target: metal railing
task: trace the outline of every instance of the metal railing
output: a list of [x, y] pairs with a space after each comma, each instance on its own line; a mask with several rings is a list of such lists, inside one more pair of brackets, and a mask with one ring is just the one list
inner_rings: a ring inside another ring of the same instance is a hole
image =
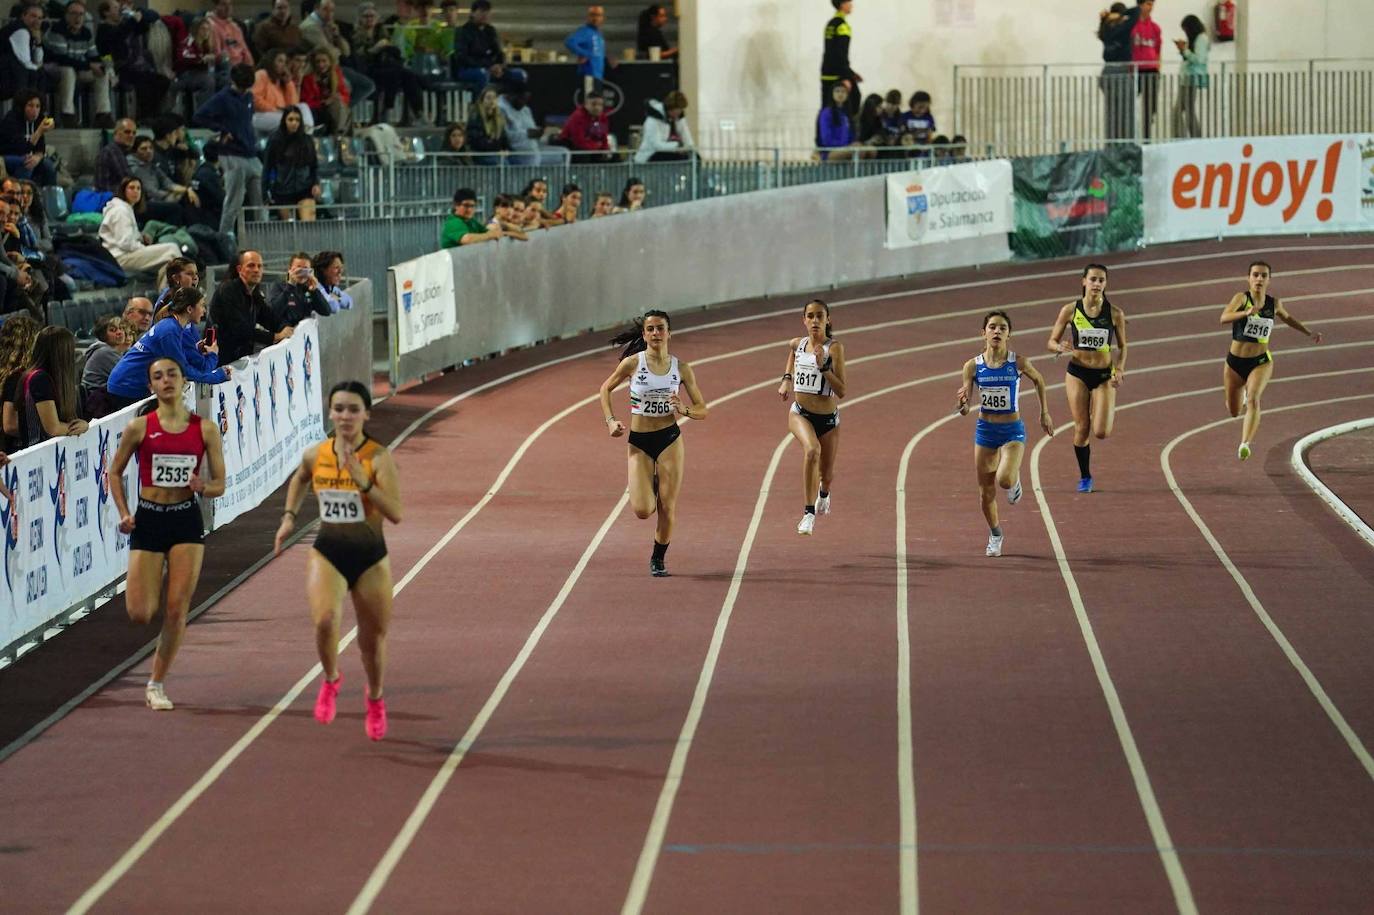
[[962, 65], [954, 67], [954, 132], [968, 136], [976, 145], [996, 147], [1002, 155], [1031, 155], [1097, 147], [1107, 138], [1140, 142], [1176, 139], [1190, 135], [1185, 120], [1175, 116], [1181, 102], [1190, 92], [1202, 136], [1248, 136], [1333, 133], [1370, 130], [1374, 102], [1374, 59], [1224, 62], [1212, 65], [1202, 86], [1194, 86], [1182, 76], [1179, 63], [1167, 64], [1153, 77], [1137, 73], [1133, 64], [1053, 64], [1014, 66]]

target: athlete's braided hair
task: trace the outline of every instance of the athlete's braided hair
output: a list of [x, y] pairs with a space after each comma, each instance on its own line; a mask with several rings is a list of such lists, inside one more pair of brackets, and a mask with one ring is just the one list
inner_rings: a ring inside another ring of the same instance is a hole
[[619, 358], [623, 359], [646, 350], [648, 345], [643, 336], [644, 324], [650, 317], [661, 317], [671, 327], [669, 313], [656, 309], [652, 309], [645, 312], [642, 316], [635, 318], [632, 326], [609, 340], [610, 345], [623, 347]]

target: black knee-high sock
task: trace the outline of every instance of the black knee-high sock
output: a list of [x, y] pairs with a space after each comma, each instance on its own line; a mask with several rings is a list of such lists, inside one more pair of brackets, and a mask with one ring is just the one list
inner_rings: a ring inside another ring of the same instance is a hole
[[1074, 445], [1074, 450], [1080, 472], [1081, 478], [1087, 478], [1091, 476], [1090, 469], [1090, 445], [1086, 445], [1082, 446]]
[[654, 542], [652, 558], [657, 561], [663, 561], [670, 544], [664, 543]]

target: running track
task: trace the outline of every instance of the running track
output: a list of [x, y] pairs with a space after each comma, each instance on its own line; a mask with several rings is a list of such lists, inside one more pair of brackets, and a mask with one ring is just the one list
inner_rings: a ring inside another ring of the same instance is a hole
[[[0, 764], [0, 897], [4, 911], [581, 912], [1368, 912], [1374, 896], [1374, 568], [1365, 545], [1292, 474], [1288, 455], [1303, 433], [1374, 412], [1374, 243], [1344, 238], [1175, 246], [1113, 258], [1109, 298], [1128, 311], [1131, 352], [1113, 439], [1093, 446], [1098, 493], [1079, 497], [1069, 435], [1031, 436], [1022, 473], [1028, 497], [1003, 513], [1005, 556], [986, 560], [969, 447], [973, 421], [950, 415], [959, 366], [976, 352], [982, 311], [1009, 307], [1016, 350], [1038, 356], [1060, 430], [1069, 421], [1060, 366], [1040, 352], [1058, 306], [1073, 297], [1079, 264], [1007, 265], [828, 293], [851, 364], [833, 513], [799, 539], [799, 463], [775, 389], [803, 299], [737, 304], [677, 321], [673, 351], [693, 363], [713, 410], [707, 422], [686, 424], [688, 469], [667, 581], [647, 577], [652, 522], [637, 522], [624, 504], [624, 442], [607, 440], [592, 394], [614, 363], [610, 351], [564, 360], [458, 400], [429, 418], [397, 449], [408, 515], [388, 536], [400, 591], [390, 643], [389, 738], [373, 745], [361, 733], [361, 666], [348, 648], [339, 720], [324, 729], [310, 717], [317, 671], [301, 585], [305, 546], [264, 567], [192, 625], [168, 688], [179, 709], [156, 716], [142, 707], [143, 662]], [[1224, 420], [1219, 378], [1228, 333], [1215, 319], [1257, 250], [1276, 265], [1275, 291], [1328, 341], [1319, 347], [1282, 328], [1256, 456], [1242, 466], [1234, 457], [1239, 421]], [[1316, 447], [1310, 462], [1361, 512], [1372, 505], [1367, 438]], [[421, 413], [474, 386], [462, 371], [395, 398], [380, 410]], [[578, 340], [549, 348], [553, 359], [594, 345]]]

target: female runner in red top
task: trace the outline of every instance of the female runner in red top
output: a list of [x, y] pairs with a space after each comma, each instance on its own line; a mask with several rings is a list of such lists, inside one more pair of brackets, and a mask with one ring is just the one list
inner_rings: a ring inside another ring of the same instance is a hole
[[[149, 364], [149, 384], [158, 401], [156, 410], [128, 422], [110, 471], [111, 494], [120, 518], [119, 530], [131, 537], [125, 600], [130, 620], [146, 624], [156, 614], [163, 587], [163, 570], [166, 565], [166, 608], [151, 675], [144, 694], [148, 706], [156, 711], [174, 708], [162, 685], [183, 637], [190, 600], [198, 582], [204, 553], [202, 516], [197, 496], [216, 497], [225, 491], [225, 468], [219, 432], [214, 423], [188, 411], [182, 398], [186, 380], [181, 364], [165, 356]], [[130, 512], [123, 486], [123, 473], [135, 451], [139, 457], [139, 494], [136, 514]]]

